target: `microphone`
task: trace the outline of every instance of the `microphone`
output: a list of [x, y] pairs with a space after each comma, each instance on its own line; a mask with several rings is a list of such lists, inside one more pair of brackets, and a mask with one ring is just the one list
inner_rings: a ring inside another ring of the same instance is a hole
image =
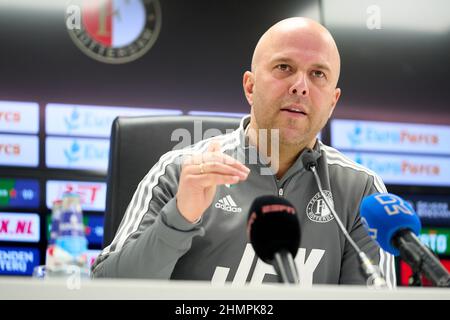
[[305, 169], [312, 172], [314, 176], [316, 184], [323, 199], [334, 218], [339, 228], [356, 252], [360, 261], [360, 265], [367, 278], [369, 284], [376, 288], [388, 288], [385, 279], [381, 275], [378, 270], [371, 262], [367, 256], [352, 239], [325, 194], [322, 187], [319, 176], [316, 169], [317, 165], [317, 159], [321, 156], [319, 152], [308, 148], [302, 153], [302, 162]]
[[300, 226], [296, 211], [292, 204], [284, 198], [273, 196], [260, 196], [254, 200], [250, 208], [247, 224], [247, 233], [251, 243], [257, 255], [265, 262], [273, 265], [278, 276], [279, 282], [291, 284], [299, 284], [299, 279], [297, 269], [294, 260], [300, 244]]
[[420, 219], [410, 204], [398, 196], [387, 193], [379, 193], [364, 198], [361, 205], [361, 214], [364, 224], [373, 238], [375, 239], [384, 250], [396, 256], [400, 255], [403, 260], [410, 265], [414, 273], [423, 272], [427, 278], [429, 278], [435, 286], [442, 287], [450, 287], [450, 274], [442, 265], [439, 260], [418, 238], [421, 228]]

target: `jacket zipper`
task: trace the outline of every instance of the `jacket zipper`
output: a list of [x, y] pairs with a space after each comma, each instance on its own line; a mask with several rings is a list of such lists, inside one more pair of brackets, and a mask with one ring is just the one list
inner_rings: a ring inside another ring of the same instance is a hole
[[283, 188], [279, 188], [278, 193], [279, 197], [283, 197], [284, 193], [284, 192]]

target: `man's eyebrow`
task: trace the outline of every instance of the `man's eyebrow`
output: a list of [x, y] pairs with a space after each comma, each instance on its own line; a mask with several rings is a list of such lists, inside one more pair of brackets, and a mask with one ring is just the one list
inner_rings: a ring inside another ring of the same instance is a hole
[[[293, 59], [286, 57], [276, 57], [271, 61], [272, 65], [274, 63], [293, 63], [294, 61]], [[330, 72], [331, 72], [331, 70], [330, 66], [326, 63], [315, 63], [310, 66], [313, 68], [323, 70]]]
[[271, 60], [272, 63], [292, 63], [293, 61], [292, 59], [285, 57], [277, 57]]
[[312, 65], [312, 67], [318, 69], [325, 70], [329, 72], [331, 72], [331, 68], [326, 64], [318, 63], [316, 63]]

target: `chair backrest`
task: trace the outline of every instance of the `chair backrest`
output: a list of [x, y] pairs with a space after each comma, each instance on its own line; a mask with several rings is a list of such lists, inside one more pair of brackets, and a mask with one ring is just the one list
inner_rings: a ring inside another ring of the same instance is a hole
[[108, 168], [106, 206], [104, 229], [103, 246], [109, 245], [113, 239], [128, 205], [139, 183], [162, 155], [169, 151], [187, 146], [205, 138], [218, 135], [234, 130], [239, 126], [240, 118], [235, 118], [200, 116], [142, 116], [140, 117], [117, 117], [113, 123], [110, 140], [109, 164]]

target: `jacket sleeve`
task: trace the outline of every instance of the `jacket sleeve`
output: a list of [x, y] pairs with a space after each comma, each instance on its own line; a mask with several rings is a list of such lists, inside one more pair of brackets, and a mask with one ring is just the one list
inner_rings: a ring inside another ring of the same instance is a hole
[[193, 237], [197, 235], [204, 236], [204, 230], [201, 224], [201, 220], [194, 224], [189, 223], [180, 213], [177, 208], [175, 195], [177, 191], [180, 171], [180, 156], [175, 160], [166, 154], [149, 172], [140, 183], [128, 207], [113, 241], [109, 246], [105, 248], [96, 260], [92, 268], [92, 278], [99, 278], [105, 277], [169, 279], [178, 259], [190, 249]]
[[[361, 220], [359, 210], [359, 206], [364, 197], [376, 193], [380, 193], [387, 192], [386, 188], [381, 179], [377, 176], [373, 176], [368, 182], [356, 209], [357, 213], [352, 227], [348, 230], [352, 238], [358, 246], [369, 258], [376, 267], [378, 267], [381, 274], [385, 279], [389, 288], [396, 288], [395, 257], [383, 250], [379, 246], [368, 234]], [[358, 257], [353, 247], [346, 240], [341, 268], [340, 283], [345, 284], [368, 284], [359, 262]]]

